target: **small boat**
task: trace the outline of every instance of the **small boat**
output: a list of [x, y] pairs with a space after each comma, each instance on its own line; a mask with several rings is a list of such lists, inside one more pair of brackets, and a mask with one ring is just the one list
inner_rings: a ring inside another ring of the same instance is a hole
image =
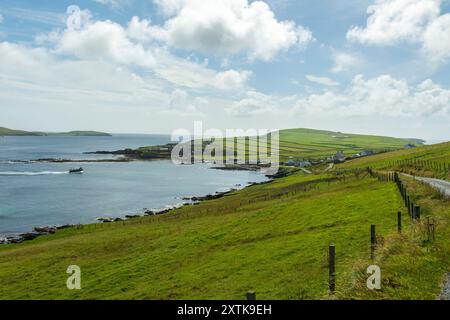
[[70, 169], [69, 172], [71, 174], [79, 173], [83, 173], [84, 169], [81, 167], [77, 169]]

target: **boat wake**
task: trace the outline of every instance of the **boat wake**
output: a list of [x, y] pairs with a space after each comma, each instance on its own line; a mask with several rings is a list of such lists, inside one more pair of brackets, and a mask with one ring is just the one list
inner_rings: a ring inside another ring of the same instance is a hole
[[59, 172], [55, 171], [51, 171], [33, 172], [21, 172], [11, 171], [9, 172], [0, 172], [0, 176], [33, 176], [52, 175], [58, 175], [69, 174], [69, 171]]

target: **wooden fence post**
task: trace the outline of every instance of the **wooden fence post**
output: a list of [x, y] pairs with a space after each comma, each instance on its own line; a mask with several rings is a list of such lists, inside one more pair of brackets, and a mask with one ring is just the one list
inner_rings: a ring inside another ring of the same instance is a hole
[[248, 291], [247, 294], [247, 300], [250, 301], [255, 301], [256, 299], [256, 293], [253, 291]]
[[420, 220], [421, 216], [421, 210], [420, 206], [416, 206], [418, 205], [414, 206], [414, 219], [419, 220]]
[[329, 248], [329, 290], [331, 294], [334, 294], [336, 286], [335, 281], [336, 281], [335, 270], [335, 245], [330, 245]]
[[397, 217], [397, 222], [398, 232], [401, 233], [402, 231], [402, 214], [399, 210]]

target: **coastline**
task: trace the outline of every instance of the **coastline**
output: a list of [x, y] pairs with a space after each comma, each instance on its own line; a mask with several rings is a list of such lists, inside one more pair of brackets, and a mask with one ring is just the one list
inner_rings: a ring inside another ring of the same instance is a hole
[[[148, 216], [155, 216], [167, 214], [184, 206], [193, 206], [198, 205], [203, 202], [209, 201], [221, 198], [231, 193], [240, 191], [253, 186], [271, 183], [279, 177], [270, 177], [266, 176], [269, 180], [261, 182], [248, 182], [245, 186], [239, 185], [222, 192], [216, 191], [215, 193], [202, 196], [186, 196], [181, 198], [182, 202], [172, 205], [167, 205], [163, 208], [155, 209], [150, 209], [144, 208], [143, 212], [133, 215], [129, 214], [117, 217], [99, 217], [95, 219], [98, 222], [74, 224], [67, 224], [56, 226], [36, 226], [29, 232], [9, 234], [4, 235], [0, 234], [0, 245], [18, 244], [26, 241], [30, 241], [42, 236], [53, 234], [60, 230], [71, 228], [76, 228], [81, 226], [92, 225], [98, 223], [110, 223], [127, 221]], [[219, 169], [217, 168], [209, 168], [212, 169]]]

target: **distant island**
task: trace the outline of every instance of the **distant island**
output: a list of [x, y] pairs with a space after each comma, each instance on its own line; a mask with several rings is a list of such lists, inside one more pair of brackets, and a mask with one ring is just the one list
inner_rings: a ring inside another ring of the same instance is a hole
[[16, 130], [3, 127], [0, 127], [0, 136], [111, 136], [111, 134], [102, 132], [92, 131], [80, 131], [60, 132], [44, 132], [30, 131]]

